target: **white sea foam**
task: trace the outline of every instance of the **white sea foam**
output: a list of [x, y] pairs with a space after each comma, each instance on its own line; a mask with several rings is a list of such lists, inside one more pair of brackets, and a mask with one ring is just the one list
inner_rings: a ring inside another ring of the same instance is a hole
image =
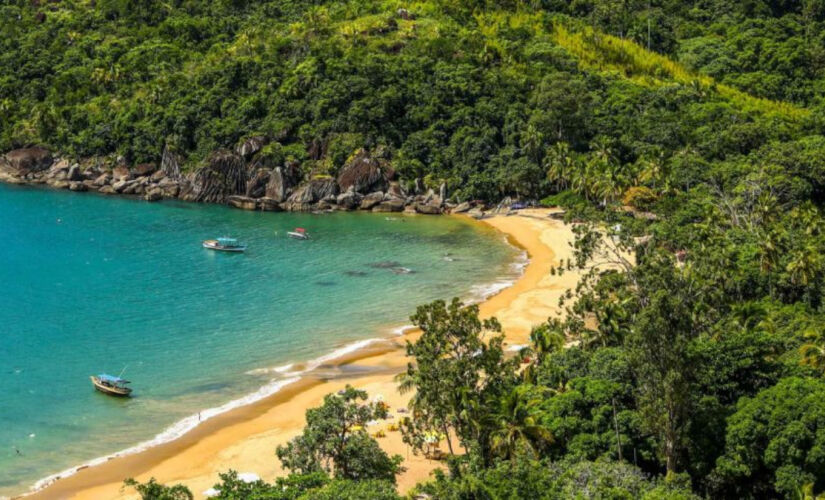
[[296, 376], [271, 382], [263, 386], [256, 391], [217, 407], [207, 409], [184, 418], [163, 430], [153, 438], [121, 451], [94, 459], [39, 480], [32, 486], [31, 491], [35, 492], [49, 485], [59, 479], [74, 475], [80, 470], [102, 464], [112, 459], [138, 453], [159, 445], [178, 439], [195, 428], [203, 422], [234, 409], [259, 401], [278, 392], [288, 385], [297, 381], [301, 378]]

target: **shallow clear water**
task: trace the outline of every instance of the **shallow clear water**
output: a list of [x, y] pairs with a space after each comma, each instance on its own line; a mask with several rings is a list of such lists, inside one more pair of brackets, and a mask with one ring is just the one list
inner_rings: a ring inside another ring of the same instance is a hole
[[[438, 298], [469, 297], [476, 286], [512, 276], [516, 253], [497, 233], [461, 219], [446, 217], [400, 217], [395, 221], [378, 214], [344, 213], [325, 215], [255, 213], [210, 206], [172, 202], [154, 203], [95, 195], [0, 185], [0, 440], [0, 496], [22, 492], [39, 478], [149, 439], [182, 418], [248, 394], [273, 380], [277, 373], [260, 374], [254, 370], [317, 358], [356, 340], [388, 335], [393, 326], [404, 325], [416, 305]], [[93, 392], [88, 376], [102, 371], [118, 375], [125, 366], [124, 377], [132, 380], [136, 396], [124, 401]], [[200, 248], [202, 239], [226, 235], [234, 236], [249, 244], [246, 254], [222, 254]], [[302, 225], [315, 237], [310, 242], [287, 239], [286, 231]], [[390, 260], [415, 272], [400, 275], [380, 264]]]

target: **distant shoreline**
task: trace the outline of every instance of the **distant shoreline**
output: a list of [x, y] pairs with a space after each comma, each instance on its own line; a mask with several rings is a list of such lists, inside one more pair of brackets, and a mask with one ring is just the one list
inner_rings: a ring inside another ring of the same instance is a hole
[[[274, 454], [274, 446], [287, 440], [302, 429], [305, 408], [316, 406], [325, 394], [338, 390], [348, 383], [368, 390], [371, 395], [381, 393], [395, 410], [406, 403], [406, 399], [397, 394], [392, 377], [404, 369], [407, 361], [400, 340], [414, 338], [417, 332], [410, 329], [398, 338], [377, 339], [314, 370], [299, 375], [299, 379], [286, 384], [276, 392], [252, 403], [230, 409], [203, 422], [177, 438], [136, 453], [112, 458], [92, 467], [87, 467], [52, 482], [36, 492], [23, 495], [27, 498], [111, 498], [119, 496], [123, 478], [134, 476], [142, 481], [154, 477], [163, 482], [185, 482], [197, 496], [218, 481], [217, 473], [230, 469], [257, 472], [267, 481], [281, 472]], [[479, 306], [482, 316], [496, 315], [503, 324], [510, 346], [526, 344], [531, 326], [545, 320], [549, 315], [558, 314], [557, 299], [546, 295], [559, 295], [575, 284], [575, 278], [550, 276], [548, 267], [555, 265], [557, 257], [564, 258], [566, 243], [573, 237], [569, 227], [547, 218], [548, 210], [529, 210], [518, 216], [488, 218], [483, 222], [502, 232], [511, 244], [527, 252], [530, 260], [515, 283], [483, 301]], [[398, 434], [394, 433], [381, 441], [390, 452], [402, 454], [406, 459], [407, 472], [399, 478], [399, 489], [405, 490], [426, 477], [439, 463], [413, 456], [400, 441]], [[364, 368], [348, 373], [340, 368], [348, 366]], [[543, 305], [535, 304], [534, 299], [542, 299]], [[545, 282], [549, 276], [554, 283]]]

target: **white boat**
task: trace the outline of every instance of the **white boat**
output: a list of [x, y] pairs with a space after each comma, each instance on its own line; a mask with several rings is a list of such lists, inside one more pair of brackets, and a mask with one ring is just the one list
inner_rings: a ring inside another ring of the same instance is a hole
[[311, 238], [304, 228], [295, 228], [294, 231], [287, 232], [287, 235], [292, 238], [296, 239], [307, 240]]
[[229, 238], [223, 237], [216, 239], [203, 241], [203, 247], [212, 250], [228, 252], [244, 252], [246, 249], [246, 245], [241, 245], [235, 238]]

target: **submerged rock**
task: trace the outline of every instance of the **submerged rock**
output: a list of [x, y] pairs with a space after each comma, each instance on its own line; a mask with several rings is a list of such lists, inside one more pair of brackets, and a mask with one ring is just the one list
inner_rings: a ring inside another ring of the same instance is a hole
[[400, 267], [402, 263], [395, 261], [382, 261], [368, 264], [369, 267], [380, 269], [388, 269]]

